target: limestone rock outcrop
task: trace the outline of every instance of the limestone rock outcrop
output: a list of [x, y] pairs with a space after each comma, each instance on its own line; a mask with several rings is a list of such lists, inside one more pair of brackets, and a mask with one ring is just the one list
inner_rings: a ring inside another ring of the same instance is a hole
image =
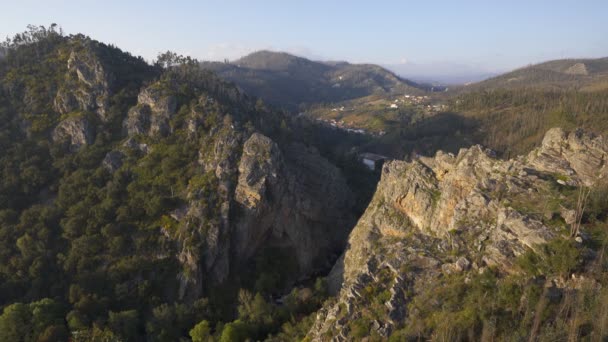
[[52, 134], [52, 138], [54, 142], [63, 143], [67, 143], [71, 151], [77, 151], [83, 146], [93, 144], [95, 136], [94, 128], [85, 116], [73, 116], [61, 121], [54, 130]]
[[175, 97], [171, 94], [169, 90], [160, 83], [156, 83], [142, 90], [138, 96], [138, 104], [130, 109], [126, 118], [122, 124], [128, 136], [139, 134], [166, 136], [171, 133], [171, 128], [169, 122], [176, 110], [177, 103]]
[[[198, 163], [207, 175], [211, 175], [216, 181], [212, 201], [215, 206], [215, 212], [209, 215], [209, 200], [194, 183], [189, 188], [189, 202], [178, 219], [183, 225], [177, 238], [180, 251], [179, 260], [188, 270], [187, 274], [181, 274], [181, 280], [180, 297], [198, 298], [203, 289], [203, 284], [212, 285], [220, 284], [226, 280], [230, 273], [233, 228], [231, 218], [234, 214], [234, 195], [236, 184], [235, 180], [238, 176], [238, 165], [242, 147], [243, 134], [228, 122], [216, 127], [206, 135], [200, 149]], [[188, 246], [185, 242], [194, 238], [201, 241], [198, 246]], [[211, 216], [212, 220], [202, 220]], [[232, 261], [232, 266], [239, 263]]]
[[235, 223], [236, 252], [242, 258], [248, 258], [264, 243], [270, 241], [293, 248], [300, 270], [308, 274], [315, 266], [313, 261], [320, 256], [327, 257], [340, 248], [348, 232], [352, 218], [347, 214], [353, 204], [350, 191], [337, 168], [320, 156], [315, 150], [302, 145], [294, 144], [281, 151], [275, 143], [267, 137], [256, 133], [245, 142], [239, 168], [239, 176], [235, 194], [235, 200], [243, 212], [241, 219]]
[[608, 169], [606, 165], [608, 146], [608, 142], [602, 137], [597, 137], [592, 134], [578, 130], [568, 133], [559, 128], [555, 128], [548, 131], [543, 139], [541, 147], [536, 150], [529, 155], [530, 164], [539, 170], [558, 173], [576, 184], [583, 184], [590, 187], [599, 178], [605, 178], [608, 174]]
[[119, 169], [123, 164], [124, 155], [122, 152], [118, 151], [111, 151], [107, 153], [102, 162], [102, 166], [112, 173]]
[[86, 111], [95, 112], [103, 122], [108, 120], [107, 113], [109, 105], [109, 100], [111, 93], [110, 88], [114, 78], [111, 74], [107, 72], [99, 58], [95, 53], [91, 43], [86, 41], [76, 41], [75, 45], [70, 54], [67, 65], [67, 72], [65, 76], [65, 83], [57, 92], [54, 102], [54, 109], [61, 114], [65, 114], [76, 111]]
[[[385, 163], [375, 195], [349, 237], [349, 245], [343, 257], [329, 276], [330, 288], [339, 292], [338, 302], [320, 311], [310, 333], [312, 340], [322, 340], [323, 333], [330, 332], [335, 341], [347, 340], [347, 322], [358, 318], [362, 308], [367, 305], [361, 290], [372, 285], [391, 292], [391, 298], [385, 303], [388, 320], [378, 323], [374, 329], [381, 336], [388, 336], [395, 326], [403, 323], [407, 316], [405, 311], [409, 296], [414, 295], [439, 276], [470, 271], [480, 271], [490, 266], [504, 273], [516, 272], [514, 265], [515, 258], [530, 249], [534, 250], [558, 236], [565, 230], [572, 214], [571, 209], [560, 207], [562, 196], [560, 189], [580, 185], [590, 186], [602, 180], [607, 173], [604, 162], [608, 148], [603, 139], [580, 131], [567, 133], [560, 129], [548, 130], [541, 146], [527, 155], [506, 161], [496, 159], [492, 152], [479, 146], [463, 149], [456, 155], [438, 152], [434, 158], [422, 157], [411, 162], [393, 161]], [[549, 220], [555, 217], [565, 217], [560, 226]]]
[[[176, 237], [180, 252], [179, 259], [188, 270], [181, 277], [181, 298], [195, 298], [201, 294], [201, 284], [219, 284], [226, 280], [232, 270], [246, 264], [262, 249], [269, 246], [278, 246], [292, 251], [299, 270], [293, 277], [305, 277], [322, 268], [328, 268], [344, 247], [348, 233], [355, 221], [352, 209], [354, 198], [339, 170], [318, 154], [315, 149], [297, 143], [281, 148], [269, 137], [254, 132], [248, 137], [227, 118], [208, 134], [202, 144], [199, 161], [205, 173], [216, 181], [213, 196], [214, 209], [209, 208], [209, 198], [199, 196], [196, 187], [190, 187], [189, 202], [179, 217], [182, 226]], [[200, 240], [198, 245], [193, 246], [185, 241]], [[202, 216], [213, 219], [201, 220]], [[213, 215], [209, 215], [209, 210], [214, 210]]]

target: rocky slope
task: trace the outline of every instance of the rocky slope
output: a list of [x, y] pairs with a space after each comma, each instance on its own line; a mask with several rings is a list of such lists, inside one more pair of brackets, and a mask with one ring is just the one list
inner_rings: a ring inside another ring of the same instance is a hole
[[[125, 326], [138, 332], [132, 335], [104, 323], [103, 329], [123, 336], [114, 340], [181, 340], [196, 323], [205, 319], [214, 323], [235, 319], [238, 289], [245, 288], [262, 293], [267, 298], [287, 290], [294, 283], [328, 269], [344, 248], [349, 231], [354, 225], [354, 197], [341, 171], [306, 142], [290, 133], [292, 122], [282, 113], [269, 109], [189, 59], [166, 68], [148, 65], [142, 59], [81, 35], [67, 37], [40, 26], [24, 45], [20, 37], [7, 45], [7, 54], [0, 62], [0, 174], [0, 244], [3, 251], [0, 270], [0, 307], [52, 297], [61, 305], [55, 329], [83, 337], [99, 332], [92, 322], [123, 312], [140, 317]], [[181, 310], [178, 323], [164, 324], [164, 318], [170, 310]], [[259, 261], [264, 258], [290, 265], [290, 269], [275, 269]]]
[[[411, 162], [393, 161], [384, 164], [381, 180], [373, 199], [351, 234], [345, 255], [334, 267], [329, 277], [333, 290], [339, 293], [337, 302], [327, 306], [319, 312], [309, 335], [314, 340], [353, 340], [353, 321], [368, 319], [370, 335], [387, 337], [394, 331], [410, 324], [409, 303], [433, 284], [445, 277], [455, 274], [476, 274], [492, 269], [501, 274], [518, 273], [518, 268], [514, 266], [517, 257], [567, 233], [568, 227], [574, 220], [574, 203], [568, 202], [564, 194], [573, 187], [597, 185], [608, 173], [605, 161], [608, 156], [608, 145], [605, 140], [579, 131], [567, 133], [558, 128], [547, 131], [541, 147], [524, 156], [506, 161], [495, 159], [492, 152], [479, 146], [463, 149], [456, 155], [439, 152], [432, 158], [422, 157]], [[384, 292], [385, 296], [374, 307], [374, 296]]]

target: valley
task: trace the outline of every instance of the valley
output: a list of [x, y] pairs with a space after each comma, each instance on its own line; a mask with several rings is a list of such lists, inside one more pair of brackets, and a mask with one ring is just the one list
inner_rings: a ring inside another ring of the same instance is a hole
[[0, 54], [0, 341], [282, 341], [539, 340], [604, 340], [608, 335], [608, 182], [607, 59], [560, 59], [534, 65], [470, 85], [439, 87], [415, 83], [376, 65], [314, 60], [264, 49], [230, 62], [205, 62], [169, 51], [158, 55], [154, 63], [83, 34], [64, 34], [60, 27], [32, 26], [3, 43]]

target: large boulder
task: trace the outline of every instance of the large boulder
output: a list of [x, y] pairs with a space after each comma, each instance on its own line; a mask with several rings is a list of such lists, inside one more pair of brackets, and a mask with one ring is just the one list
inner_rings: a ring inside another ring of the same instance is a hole
[[113, 80], [113, 76], [107, 72], [90, 43], [79, 41], [73, 48], [68, 59], [64, 85], [58, 89], [54, 102], [54, 109], [61, 114], [65, 114], [76, 111], [86, 111], [95, 112], [103, 122], [108, 120], [107, 112], [109, 107], [110, 87]]
[[560, 174], [566, 177], [570, 177], [575, 181], [585, 185], [590, 186], [600, 178], [605, 178], [608, 173], [608, 169], [605, 164], [607, 158], [608, 144], [603, 138], [578, 130], [567, 133], [560, 128], [553, 128], [547, 132], [540, 147], [529, 154], [530, 164], [539, 170]]
[[171, 129], [169, 121], [175, 112], [177, 104], [176, 99], [167, 88], [162, 83], [158, 82], [142, 90], [138, 96], [138, 101], [137, 105], [131, 108], [123, 123], [123, 127], [128, 136], [143, 134], [152, 136], [155, 135], [166, 136], [171, 133]]
[[72, 151], [77, 151], [83, 146], [93, 144], [95, 136], [94, 129], [87, 118], [84, 116], [73, 116], [61, 121], [53, 131], [52, 136], [53, 141], [57, 143], [66, 143]]

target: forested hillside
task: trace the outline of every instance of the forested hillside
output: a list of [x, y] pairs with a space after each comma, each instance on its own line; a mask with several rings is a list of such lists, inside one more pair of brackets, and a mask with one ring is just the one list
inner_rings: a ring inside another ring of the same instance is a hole
[[525, 153], [539, 145], [545, 132], [552, 127], [562, 127], [568, 129], [580, 127], [597, 134], [608, 134], [608, 92], [604, 90], [584, 92], [572, 90], [554, 90], [522, 88], [520, 89], [499, 89], [468, 93], [451, 98], [450, 110], [473, 122], [476, 129], [469, 133], [480, 143], [494, 149], [507, 157]]
[[217, 72], [219, 76], [236, 84], [246, 92], [259, 97], [278, 107], [282, 107], [291, 110], [300, 110], [313, 104], [330, 103], [367, 96], [373, 94], [381, 94], [385, 95], [404, 92], [419, 93], [424, 92], [424, 86], [415, 83], [401, 78], [380, 66], [368, 64], [352, 64], [344, 62], [318, 62], [280, 52], [258, 51], [230, 63], [206, 62], [201, 65], [205, 68]]
[[[207, 333], [229, 342], [239, 335], [260, 338], [281, 331], [281, 324], [314, 310], [326, 296], [324, 284], [320, 279], [314, 287], [315, 274], [328, 269], [341, 252], [355, 219], [355, 197], [341, 171], [302, 138], [305, 134], [293, 134], [289, 117], [270, 109], [200, 67], [197, 61], [170, 53], [161, 55], [155, 65], [147, 65], [142, 59], [82, 35], [64, 36], [55, 24], [49, 28], [33, 27], [3, 44], [6, 56], [0, 60], [0, 245], [0, 341], [176, 341], [182, 339], [204, 340]], [[291, 294], [289, 305], [278, 307], [271, 298], [288, 294], [297, 280], [308, 283], [307, 295]]]
[[494, 89], [502, 89], [533, 88], [549, 90], [572, 90], [589, 91], [606, 89], [608, 86], [608, 58], [599, 58], [597, 59], [572, 59], [554, 60], [521, 68], [489, 79], [484, 81], [465, 86], [461, 90], [466, 92], [470, 91]]

